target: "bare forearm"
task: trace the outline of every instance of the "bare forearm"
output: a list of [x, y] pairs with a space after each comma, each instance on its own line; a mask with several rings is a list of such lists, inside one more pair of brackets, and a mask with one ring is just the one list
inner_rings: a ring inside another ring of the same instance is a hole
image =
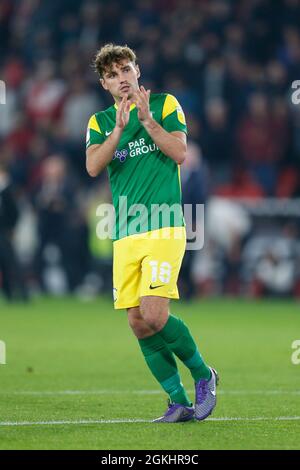
[[95, 177], [109, 164], [112, 159], [117, 147], [121, 137], [122, 131], [121, 129], [115, 128], [109, 137], [105, 141], [102, 145], [95, 145], [91, 147], [87, 150], [87, 155], [86, 164], [87, 170], [90, 176]]
[[149, 119], [142, 122], [142, 124], [155, 143], [163, 153], [179, 164], [183, 162], [185, 158], [186, 149], [186, 145], [177, 137], [171, 134], [164, 129], [153, 119]]

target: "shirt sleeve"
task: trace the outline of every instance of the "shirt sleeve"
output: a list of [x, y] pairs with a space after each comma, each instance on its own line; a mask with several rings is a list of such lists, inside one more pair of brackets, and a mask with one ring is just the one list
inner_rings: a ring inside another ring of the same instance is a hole
[[102, 144], [105, 140], [104, 136], [101, 130], [100, 126], [96, 117], [96, 115], [93, 115], [90, 119], [88, 124], [86, 138], [86, 148], [90, 147], [91, 145], [98, 144]]
[[180, 131], [187, 133], [187, 129], [185, 117], [184, 113], [181, 106], [177, 100], [173, 95], [167, 94], [164, 102], [162, 114], [162, 121], [163, 127], [167, 132]]

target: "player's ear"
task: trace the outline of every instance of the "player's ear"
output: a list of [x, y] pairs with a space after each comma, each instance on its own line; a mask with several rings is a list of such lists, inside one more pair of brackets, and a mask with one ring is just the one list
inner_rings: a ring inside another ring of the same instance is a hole
[[135, 66], [137, 73], [137, 78], [139, 79], [141, 75], [139, 67], [136, 63]]
[[106, 84], [104, 79], [102, 77], [99, 81], [102, 86], [105, 90], [108, 90], [107, 84]]

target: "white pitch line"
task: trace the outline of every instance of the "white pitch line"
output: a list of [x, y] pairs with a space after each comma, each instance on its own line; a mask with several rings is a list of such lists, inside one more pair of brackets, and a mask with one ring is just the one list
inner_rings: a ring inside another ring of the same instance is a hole
[[[125, 394], [148, 395], [155, 395], [164, 394], [163, 390], [106, 390], [73, 390], [51, 391], [0, 391], [0, 395], [17, 395], [40, 396], [80, 395], [119, 395]], [[300, 396], [300, 390], [289, 390], [291, 391], [283, 390], [219, 390], [217, 394], [224, 395], [289, 395]], [[195, 390], [187, 390], [188, 393], [193, 393]]]
[[[111, 420], [73, 420], [43, 421], [32, 422], [28, 421], [18, 422], [0, 422], [0, 427], [8, 426], [12, 427], [33, 426], [78, 425], [103, 424], [112, 424], [151, 423], [151, 420], [135, 419], [113, 419]], [[295, 416], [287, 417], [281, 416], [283, 417], [255, 417], [251, 418], [245, 417], [230, 417], [208, 418], [205, 420], [208, 421], [218, 422], [237, 421], [253, 422], [260, 421], [300, 421], [300, 416]]]
[[300, 395], [300, 390], [288, 390], [290, 391], [284, 390], [219, 390], [219, 394], [241, 395], [280, 395], [284, 394], [293, 395]]
[[100, 424], [109, 424], [132, 423], [145, 423], [150, 422], [149, 420], [135, 419], [115, 419], [111, 420], [82, 420], [70, 421], [66, 420], [50, 421], [31, 422], [27, 421], [21, 422], [0, 422], [0, 426], [32, 426], [61, 425], [65, 425]]

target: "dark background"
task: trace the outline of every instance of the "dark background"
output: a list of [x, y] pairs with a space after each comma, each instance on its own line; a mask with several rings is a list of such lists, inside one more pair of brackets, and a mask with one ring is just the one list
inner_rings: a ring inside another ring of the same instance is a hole
[[106, 171], [98, 179], [91, 179], [85, 171], [85, 135], [88, 119], [93, 113], [112, 105], [111, 97], [101, 89], [91, 63], [96, 51], [107, 42], [127, 44], [135, 50], [142, 73], [141, 83], [154, 92], [167, 92], [175, 95], [184, 109], [189, 129], [189, 157], [182, 167], [183, 201], [187, 203], [206, 203], [206, 247], [199, 252], [187, 252], [180, 282], [182, 295], [188, 298], [195, 295], [300, 296], [299, 196], [300, 192], [300, 106], [292, 103], [292, 82], [300, 78], [300, 5], [298, 0], [195, 1], [191, 0], [128, 1], [34, 0], [0, 1], [0, 79], [5, 81], [7, 90], [6, 105], [0, 105], [0, 254], [1, 287], [7, 299], [26, 298], [45, 291], [57, 296], [72, 291], [87, 298], [111, 290], [111, 241], [98, 241], [95, 234], [97, 204], [111, 200]]

